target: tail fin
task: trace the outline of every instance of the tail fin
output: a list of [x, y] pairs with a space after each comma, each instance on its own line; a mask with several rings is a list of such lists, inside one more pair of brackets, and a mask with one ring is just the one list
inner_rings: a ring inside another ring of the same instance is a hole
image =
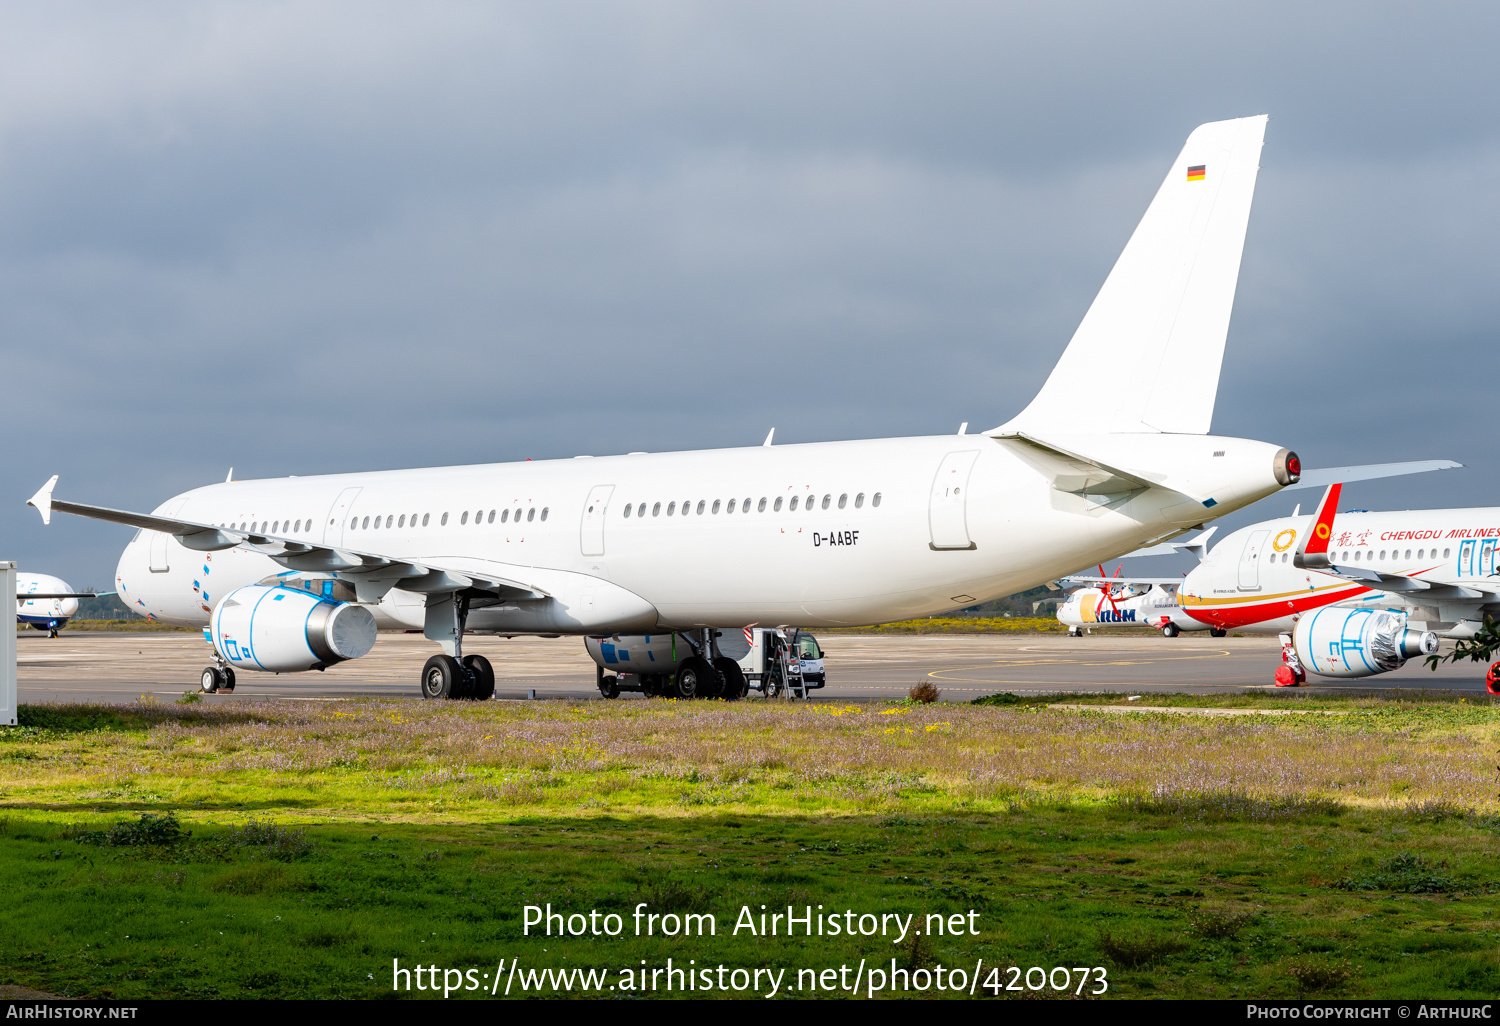
[[1342, 483], [1334, 483], [1329, 485], [1315, 515], [1313, 526], [1309, 534], [1303, 538], [1293, 557], [1293, 564], [1299, 568], [1321, 569], [1332, 565], [1328, 551], [1332, 532], [1332, 527], [1342, 487]]
[[1106, 432], [1208, 433], [1211, 422], [1267, 117], [1259, 116], [1204, 124], [1193, 131], [1062, 356], [1038, 395], [1004, 430], [1054, 425], [1086, 407], [1101, 414], [1094, 428]]

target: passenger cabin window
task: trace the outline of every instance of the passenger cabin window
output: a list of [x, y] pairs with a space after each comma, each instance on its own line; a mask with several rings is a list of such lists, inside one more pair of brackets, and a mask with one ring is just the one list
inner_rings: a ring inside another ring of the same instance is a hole
[[673, 501], [668, 503], [666, 514], [668, 517], [675, 515], [676, 502]]
[[469, 519], [469, 515], [468, 511], [464, 511], [461, 515], [460, 521], [460, 525], [466, 525]]
[[767, 504], [767, 497], [761, 497], [757, 507], [758, 512], [765, 512]]
[[628, 519], [632, 514], [633, 507], [629, 504], [626, 504], [623, 511], [623, 516]]
[[703, 515], [706, 503], [705, 500], [699, 500], [697, 504], [696, 511], [697, 515]]
[[714, 514], [718, 514], [720, 511], [720, 500], [716, 499], [712, 503], [711, 512]]
[[872, 502], [871, 500], [872, 507], [877, 508], [881, 505], [882, 494], [878, 492], [872, 496]]
[[799, 496], [793, 496], [791, 499], [788, 507], [789, 511], [796, 511], [798, 508], [799, 500]]
[[745, 514], [751, 511], [751, 497], [746, 497], [742, 504], [742, 510]]
[[637, 518], [643, 518], [646, 513], [646, 504], [643, 502], [637, 506]]
[[730, 499], [726, 509], [726, 513], [731, 514], [735, 512], [737, 499]]
[[[773, 506], [773, 511], [778, 512], [781, 510], [783, 501], [781, 497], [778, 496], [775, 500]], [[762, 499], [762, 504], [764, 501]], [[793, 501], [795, 502], [795, 498]]]
[[368, 529], [370, 522], [370, 517], [364, 517], [362, 522], [361, 529]]
[[846, 507], [848, 499], [847, 493], [840, 495], [838, 502], [838, 508], [843, 509]]
[[821, 509], [825, 510], [829, 509], [832, 498], [831, 494], [825, 494], [821, 503]]
[[1445, 548], [1443, 551], [1443, 558], [1446, 559], [1450, 557], [1451, 548]]
[[508, 522], [510, 515], [510, 511], [511, 510], [507, 509], [501, 512], [501, 524]]
[[446, 526], [449, 516], [448, 512], [444, 512], [441, 516], [440, 521], [440, 526]]
[[653, 505], [652, 512], [653, 517], [659, 515], [661, 511], [661, 505], [659, 501]]

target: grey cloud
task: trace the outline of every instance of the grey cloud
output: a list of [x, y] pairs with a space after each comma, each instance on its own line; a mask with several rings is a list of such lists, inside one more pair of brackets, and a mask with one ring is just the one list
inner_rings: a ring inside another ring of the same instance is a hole
[[1273, 114], [1214, 429], [1293, 444], [1315, 464], [1452, 456], [1474, 469], [1352, 491], [1370, 505], [1488, 504], [1495, 465], [1483, 444], [1500, 217], [1492, 185], [1500, 168], [1489, 45], [1500, 15], [1478, 3], [1391, 10], [1360, 5], [744, 5], [261, 4], [57, 5], [0, 9], [0, 334], [10, 407], [27, 440], [10, 446], [0, 525], [6, 555], [86, 585], [109, 582], [122, 531], [62, 517], [47, 531], [21, 502], [53, 471], [64, 474], [59, 494], [141, 508], [235, 468], [239, 477], [758, 442], [772, 423], [784, 441], [928, 432], [997, 424], [1029, 399], [1062, 349], [1189, 129], [1201, 121], [1264, 111]]

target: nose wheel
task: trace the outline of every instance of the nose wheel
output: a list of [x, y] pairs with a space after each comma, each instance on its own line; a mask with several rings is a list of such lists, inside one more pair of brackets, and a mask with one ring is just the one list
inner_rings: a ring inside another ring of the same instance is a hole
[[232, 693], [235, 686], [235, 675], [233, 669], [229, 667], [208, 666], [203, 670], [200, 680], [202, 693]]

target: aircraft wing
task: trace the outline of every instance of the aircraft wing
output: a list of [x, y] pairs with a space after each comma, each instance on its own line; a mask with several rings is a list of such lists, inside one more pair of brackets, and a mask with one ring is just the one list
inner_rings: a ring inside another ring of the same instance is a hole
[[1330, 565], [1319, 572], [1336, 576], [1372, 589], [1397, 594], [1417, 602], [1486, 602], [1500, 599], [1500, 584], [1477, 587], [1427, 582], [1419, 578], [1387, 573], [1367, 567], [1355, 565]]
[[1429, 460], [1395, 463], [1312, 469], [1304, 470], [1298, 482], [1284, 487], [1281, 492], [1313, 487], [1322, 487], [1337, 483], [1377, 479], [1451, 469], [1463, 468], [1462, 464], [1449, 460]]
[[55, 475], [27, 503], [39, 509], [45, 523], [50, 523], [51, 512], [56, 511], [173, 535], [185, 547], [202, 552], [242, 547], [261, 552], [291, 570], [331, 573], [354, 584], [361, 602], [375, 601], [393, 587], [420, 593], [452, 592], [472, 588], [515, 599], [536, 599], [548, 597], [548, 592], [529, 583], [495, 575], [491, 569], [473, 566], [473, 561], [415, 558], [343, 547], [337, 548], [270, 534], [239, 531], [191, 521], [58, 500], [51, 495], [58, 479]]

